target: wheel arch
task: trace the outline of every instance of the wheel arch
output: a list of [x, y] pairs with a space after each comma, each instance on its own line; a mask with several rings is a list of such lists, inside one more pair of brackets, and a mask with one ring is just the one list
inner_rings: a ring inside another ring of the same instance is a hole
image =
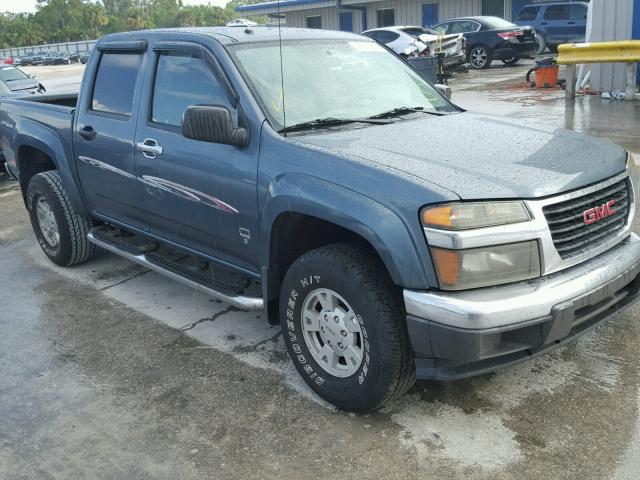
[[289, 265], [302, 254], [315, 248], [333, 243], [343, 242], [361, 246], [376, 256], [385, 267], [394, 284], [407, 288], [426, 288], [435, 281], [435, 274], [431, 271], [425, 242], [422, 257], [415, 242], [400, 216], [382, 204], [351, 190], [306, 175], [292, 174], [268, 188], [270, 195], [263, 211], [262, 219], [263, 245], [261, 254], [264, 299], [269, 302], [277, 299], [282, 279]]
[[63, 185], [76, 212], [84, 216], [89, 216], [83, 199], [65, 149], [58, 135], [39, 125], [34, 125], [38, 130], [34, 132], [30, 130], [30, 135], [18, 135], [14, 144], [18, 177], [24, 199], [25, 198], [29, 182], [34, 175], [44, 171], [55, 170], [59, 173]]

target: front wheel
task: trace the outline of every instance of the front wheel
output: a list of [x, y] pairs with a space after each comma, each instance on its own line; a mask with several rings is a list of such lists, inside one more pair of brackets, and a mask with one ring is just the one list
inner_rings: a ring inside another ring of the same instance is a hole
[[469, 62], [472, 68], [477, 69], [484, 69], [489, 67], [492, 63], [491, 52], [487, 46], [481, 45], [476, 45], [470, 50], [469, 57]]
[[88, 241], [87, 235], [92, 225], [92, 221], [77, 214], [74, 209], [61, 182], [59, 174], [55, 171], [47, 171], [35, 175], [30, 181], [27, 190], [27, 206], [34, 233], [44, 253], [55, 263], [62, 266], [70, 266], [88, 260], [95, 253], [95, 246]]
[[280, 316], [287, 348], [298, 371], [309, 386], [324, 399], [345, 411], [366, 412], [380, 408], [408, 390], [415, 381], [415, 364], [408, 337], [400, 292], [390, 279], [384, 267], [378, 259], [361, 249], [343, 244], [335, 244], [311, 251], [298, 258], [288, 270], [282, 284], [280, 302]]

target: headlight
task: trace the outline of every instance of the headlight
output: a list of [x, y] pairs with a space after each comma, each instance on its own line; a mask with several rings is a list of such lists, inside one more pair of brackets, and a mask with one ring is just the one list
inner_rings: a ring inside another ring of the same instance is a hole
[[431, 252], [441, 289], [450, 290], [461, 290], [495, 285], [525, 280], [540, 276], [540, 260], [537, 240], [524, 242], [463, 250], [450, 250], [432, 247]]
[[457, 203], [428, 207], [422, 210], [421, 217], [423, 225], [428, 227], [451, 230], [463, 230], [522, 222], [530, 220], [530, 216], [524, 204], [518, 201], [504, 201], [506, 202], [476, 203]]

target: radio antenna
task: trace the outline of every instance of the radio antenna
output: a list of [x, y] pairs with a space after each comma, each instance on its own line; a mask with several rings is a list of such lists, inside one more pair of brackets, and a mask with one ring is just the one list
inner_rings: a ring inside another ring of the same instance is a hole
[[280, 61], [281, 79], [281, 92], [280, 99], [282, 103], [283, 123], [283, 128], [286, 128], [286, 114], [285, 103], [284, 80], [283, 58], [282, 43], [281, 26], [282, 16], [280, 13], [280, 0], [278, 0], [277, 6], [278, 24], [279, 48]]

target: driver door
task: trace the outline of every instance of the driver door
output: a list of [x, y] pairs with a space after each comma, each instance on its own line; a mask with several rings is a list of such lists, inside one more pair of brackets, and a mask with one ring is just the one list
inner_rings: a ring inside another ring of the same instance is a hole
[[258, 271], [257, 249], [250, 246], [257, 240], [258, 227], [257, 210], [257, 137], [253, 143], [255, 148], [240, 149], [233, 146], [186, 139], [182, 134], [182, 122], [184, 111], [191, 105], [219, 105], [228, 108], [236, 125], [240, 106], [233, 105], [212, 67], [213, 55], [202, 46], [180, 43], [173, 51], [169, 45], [155, 52], [155, 69], [149, 83], [150, 100], [141, 109], [136, 135], [136, 163], [143, 191], [143, 205], [151, 233], [181, 246], [252, 271]]

